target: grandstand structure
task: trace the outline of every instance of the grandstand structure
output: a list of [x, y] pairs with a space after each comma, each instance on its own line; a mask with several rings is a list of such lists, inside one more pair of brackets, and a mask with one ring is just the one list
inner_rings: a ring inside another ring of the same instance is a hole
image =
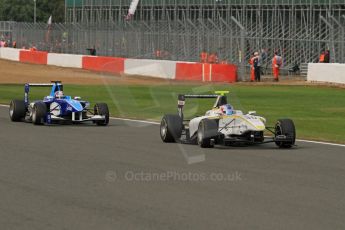
[[316, 62], [322, 50], [329, 49], [332, 62], [345, 62], [345, 0], [339, 0], [141, 0], [134, 16], [131, 20], [125, 20], [131, 0], [66, 0], [66, 24], [53, 27], [56, 41], [60, 38], [59, 31], [64, 34], [61, 50], [72, 53], [85, 53], [87, 48], [95, 46], [99, 55], [117, 56], [143, 58], [155, 58], [155, 50], [162, 50], [164, 55], [158, 58], [185, 61], [197, 61], [202, 50], [210, 52], [217, 52], [220, 59], [243, 66], [248, 66], [248, 60], [254, 51], [262, 51], [264, 69], [270, 70], [270, 60], [276, 50], [284, 57], [284, 68], [287, 69], [296, 64]]

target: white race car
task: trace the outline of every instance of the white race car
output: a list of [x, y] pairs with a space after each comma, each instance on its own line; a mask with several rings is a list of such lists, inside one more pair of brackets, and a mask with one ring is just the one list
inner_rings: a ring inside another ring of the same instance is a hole
[[[212, 95], [179, 95], [178, 100], [178, 114], [174, 115], [165, 115], [162, 119], [160, 127], [160, 133], [161, 139], [165, 142], [175, 142], [197, 144], [203, 148], [210, 148], [217, 144], [222, 145], [249, 144], [259, 144], [275, 142], [278, 147], [283, 148], [289, 148], [294, 146], [296, 136], [295, 125], [291, 119], [279, 119], [274, 127], [266, 127], [266, 118], [256, 115], [256, 111], [251, 111], [246, 114], [239, 110], [235, 110], [227, 101], [225, 94], [228, 91], [219, 91]], [[212, 109], [206, 112], [204, 116], [196, 117], [190, 120], [184, 120], [183, 108], [187, 98], [215, 98], [216, 101]], [[264, 130], [272, 133], [273, 137], [264, 137]]]

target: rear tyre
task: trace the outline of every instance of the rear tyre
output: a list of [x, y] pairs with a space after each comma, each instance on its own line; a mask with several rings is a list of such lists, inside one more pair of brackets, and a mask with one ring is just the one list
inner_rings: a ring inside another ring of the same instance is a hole
[[279, 136], [280, 135], [285, 135], [288, 140], [289, 138], [289, 141], [277, 141], [275, 142], [278, 147], [281, 148], [290, 148], [295, 144], [296, 134], [294, 122], [290, 119], [279, 119], [276, 124], [275, 129], [275, 137]]
[[198, 127], [197, 136], [197, 141], [199, 146], [203, 148], [212, 148], [214, 147], [214, 143], [212, 143], [212, 139], [216, 140], [216, 139], [218, 135], [218, 124], [216, 120], [210, 119], [205, 119], [201, 121], [200, 122]]
[[106, 118], [103, 120], [94, 122], [99, 126], [105, 126], [109, 124], [109, 111], [108, 107], [106, 103], [97, 103], [94, 107], [94, 114], [97, 115], [103, 116]]
[[40, 125], [44, 124], [44, 121], [47, 114], [47, 107], [45, 103], [41, 102], [38, 102], [34, 104], [32, 111], [32, 123], [35, 125]]
[[179, 115], [166, 115], [162, 118], [160, 128], [160, 135], [163, 142], [175, 142], [179, 140], [181, 138], [182, 132], [183, 121]]
[[22, 100], [12, 100], [10, 104], [9, 113], [9, 114], [11, 121], [16, 122], [22, 121], [22, 119], [24, 119], [26, 115], [26, 109], [25, 102]]

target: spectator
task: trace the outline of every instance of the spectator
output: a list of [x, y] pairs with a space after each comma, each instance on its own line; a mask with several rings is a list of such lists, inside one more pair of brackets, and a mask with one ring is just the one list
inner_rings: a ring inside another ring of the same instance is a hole
[[158, 48], [155, 52], [155, 55], [156, 59], [162, 59], [162, 51], [159, 49]]
[[330, 51], [328, 50], [326, 50], [324, 54], [324, 63], [330, 63]]
[[36, 45], [34, 44], [33, 43], [30, 49], [30, 51], [38, 51], [38, 49]]
[[249, 60], [250, 68], [250, 81], [253, 82], [255, 81], [255, 77], [254, 64], [254, 60], [255, 56], [254, 53], [253, 53]]
[[324, 63], [325, 61], [325, 53], [326, 52], [322, 51], [319, 57], [319, 63]]
[[208, 63], [213, 64], [215, 64], [219, 62], [217, 52], [213, 52], [215, 53], [211, 53], [208, 57]]
[[282, 57], [277, 53], [279, 52], [275, 52], [274, 55], [273, 59], [272, 60], [272, 70], [274, 78], [274, 81], [279, 81], [279, 71], [282, 64]]
[[261, 76], [262, 75], [266, 74], [264, 73], [264, 63], [266, 63], [266, 67], [265, 69], [267, 69], [267, 64], [268, 64], [266, 60], [267, 60], [267, 53], [266, 49], [261, 49], [261, 51], [259, 55], [259, 63]]
[[92, 56], [96, 56], [96, 50], [95, 45], [93, 48], [89, 48], [86, 50], [88, 50], [90, 55]]
[[260, 61], [265, 62], [267, 58], [267, 49], [261, 49], [261, 55], [260, 53], [261, 59], [262, 60]]
[[255, 81], [256, 81], [260, 82], [261, 80], [261, 69], [260, 65], [259, 61], [260, 63], [259, 53], [257, 52], [254, 53], [253, 61], [254, 73], [255, 77]]
[[202, 63], [206, 63], [208, 59], [208, 54], [204, 49], [200, 54], [200, 62]]

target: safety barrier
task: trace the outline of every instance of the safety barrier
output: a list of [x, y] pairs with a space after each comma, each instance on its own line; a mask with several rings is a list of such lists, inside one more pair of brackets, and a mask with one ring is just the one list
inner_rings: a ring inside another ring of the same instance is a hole
[[75, 55], [65, 54], [49, 53], [48, 56], [47, 64], [50, 65], [58, 66], [62, 67], [81, 68], [82, 68], [82, 55]]
[[198, 81], [203, 81], [203, 74], [204, 72], [202, 67], [204, 65], [200, 63], [176, 63], [176, 80]]
[[308, 71], [307, 80], [310, 81], [324, 82], [345, 84], [345, 64], [331, 63], [309, 63], [308, 66]]
[[229, 64], [219, 64], [197, 63], [176, 63], [176, 80], [200, 81], [207, 82], [237, 82], [237, 66]]
[[3, 60], [4, 59], [15, 61], [19, 61], [19, 57], [20, 49], [6, 48], [5, 47], [0, 49], [0, 56]]
[[47, 58], [48, 54], [47, 52], [37, 51], [21, 50], [19, 54], [19, 61], [21, 62], [35, 64], [40, 64], [47, 65]]
[[215, 64], [188, 62], [180, 62], [161, 60], [137, 59], [131, 59], [112, 57], [89, 56], [65, 54], [50, 53], [38, 51], [24, 50], [9, 48], [0, 48], [0, 58], [28, 63], [50, 65], [65, 67], [80, 68], [87, 70], [116, 74], [123, 74], [136, 75], [159, 78], [176, 80], [191, 81], [214, 82], [229, 82], [229, 83], [237, 81], [237, 66], [229, 64]]
[[107, 57], [84, 56], [83, 56], [82, 59], [82, 68], [88, 70], [117, 74], [121, 74], [124, 73], [124, 64], [125, 58]]
[[236, 65], [226, 64], [212, 64], [211, 67], [211, 73], [210, 80], [208, 81], [215, 82], [230, 82], [228, 83], [236, 82], [237, 80], [237, 67]]
[[137, 75], [144, 76], [160, 78], [169, 79], [173, 79], [175, 78], [176, 68], [176, 62], [174, 61], [157, 60], [137, 59], [126, 59], [125, 62], [125, 74], [133, 75]]

